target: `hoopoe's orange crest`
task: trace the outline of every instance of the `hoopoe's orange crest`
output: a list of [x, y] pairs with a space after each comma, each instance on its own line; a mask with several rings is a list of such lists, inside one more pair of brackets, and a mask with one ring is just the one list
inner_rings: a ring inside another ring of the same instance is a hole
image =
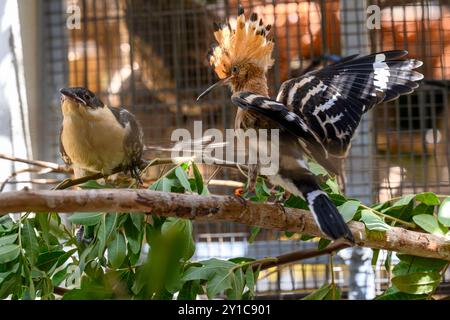
[[240, 6], [235, 27], [230, 23], [219, 25], [215, 23], [215, 30], [214, 35], [217, 43], [211, 47], [208, 57], [210, 63], [214, 68], [214, 70], [221, 80], [231, 75], [233, 66], [239, 65], [245, 63], [251, 63], [262, 69], [265, 72], [273, 65], [274, 61], [271, 56], [273, 50], [274, 44], [271, 40], [267, 38], [271, 28], [270, 25], [265, 26], [262, 20], [258, 20], [256, 12], [252, 14], [250, 20], [246, 20], [244, 11]]

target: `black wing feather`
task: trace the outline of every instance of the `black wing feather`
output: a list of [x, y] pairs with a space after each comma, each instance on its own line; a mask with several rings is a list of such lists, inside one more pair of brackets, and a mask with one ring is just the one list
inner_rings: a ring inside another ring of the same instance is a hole
[[361, 57], [351, 56], [322, 69], [310, 72], [301, 77], [286, 81], [282, 86], [278, 95], [277, 100], [283, 103], [290, 110], [296, 113], [320, 139], [324, 146], [331, 155], [339, 157], [346, 155], [354, 134], [360, 122], [362, 115], [377, 104], [394, 100], [401, 95], [412, 93], [419, 85], [415, 82], [422, 79], [423, 75], [413, 70], [421, 66], [422, 62], [413, 59], [405, 60], [397, 60], [407, 56], [407, 51], [403, 50], [386, 51]]
[[298, 115], [291, 111], [283, 104], [267, 97], [249, 92], [240, 92], [232, 95], [232, 103], [245, 110], [250, 110], [259, 114], [276, 123], [279, 128], [298, 138], [303, 150], [311, 157], [317, 161], [329, 171], [336, 172], [337, 168], [332, 162], [328, 161], [328, 155], [327, 151], [323, 146], [319, 138], [314, 131], [310, 129], [304, 120]]

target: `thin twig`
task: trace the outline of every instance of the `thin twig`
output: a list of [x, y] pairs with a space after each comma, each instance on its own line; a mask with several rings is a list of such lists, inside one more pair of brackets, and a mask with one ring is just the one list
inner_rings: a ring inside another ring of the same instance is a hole
[[55, 163], [37, 160], [33, 160], [20, 158], [0, 153], [0, 158], [3, 159], [15, 162], [19, 162], [24, 163], [35, 166], [52, 169], [54, 172], [69, 173], [73, 170], [65, 166], [59, 165]]
[[2, 184], [0, 186], [0, 191], [1, 193], [9, 182], [18, 175], [22, 173], [31, 172], [32, 168], [26, 168], [14, 172], [4, 180]]
[[217, 167], [210, 177], [209, 178], [207, 182], [206, 181], [206, 185], [209, 185], [211, 181], [220, 171], [223, 168], [221, 167]]
[[278, 256], [276, 261], [269, 262], [261, 264], [261, 270], [265, 270], [273, 267], [293, 263], [293, 262], [307, 259], [329, 254], [347, 248], [351, 246], [343, 242], [336, 242], [331, 244], [324, 249], [320, 250], [316, 249], [306, 249], [301, 251], [297, 251], [282, 255]]

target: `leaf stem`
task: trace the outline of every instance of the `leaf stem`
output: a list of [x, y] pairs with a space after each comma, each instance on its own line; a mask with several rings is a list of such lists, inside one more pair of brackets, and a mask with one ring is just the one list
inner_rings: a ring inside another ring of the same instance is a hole
[[335, 281], [334, 268], [334, 262], [333, 258], [334, 254], [332, 252], [329, 256], [330, 271], [331, 275], [331, 281], [333, 285], [335, 285]]
[[268, 262], [277, 262], [278, 260], [278, 258], [264, 258], [262, 259], [256, 260], [247, 262], [242, 264], [239, 264], [230, 269], [230, 272], [234, 272], [236, 270], [240, 268], [243, 268], [248, 266], [252, 266], [258, 264], [262, 264]]
[[390, 216], [379, 211], [369, 207], [363, 204], [359, 205], [364, 209], [369, 210], [378, 215], [382, 217], [401, 224], [410, 228], [414, 228], [417, 226], [413, 223], [407, 222], [403, 220]]
[[[397, 196], [399, 197], [395, 197], [388, 200], [388, 202], [390, 202], [394, 201], [399, 200], [405, 196]], [[441, 198], [445, 198], [450, 197], [450, 195], [445, 195], [435, 194], [436, 197]]]

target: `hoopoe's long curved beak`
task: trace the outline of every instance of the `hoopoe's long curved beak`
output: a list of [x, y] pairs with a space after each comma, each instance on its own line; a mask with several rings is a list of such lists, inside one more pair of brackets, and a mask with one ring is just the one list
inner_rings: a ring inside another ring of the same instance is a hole
[[230, 81], [232, 79], [233, 75], [226, 78], [220, 80], [205, 90], [197, 99], [197, 101], [198, 101], [208, 94], [213, 90], [218, 87], [227, 85]]

